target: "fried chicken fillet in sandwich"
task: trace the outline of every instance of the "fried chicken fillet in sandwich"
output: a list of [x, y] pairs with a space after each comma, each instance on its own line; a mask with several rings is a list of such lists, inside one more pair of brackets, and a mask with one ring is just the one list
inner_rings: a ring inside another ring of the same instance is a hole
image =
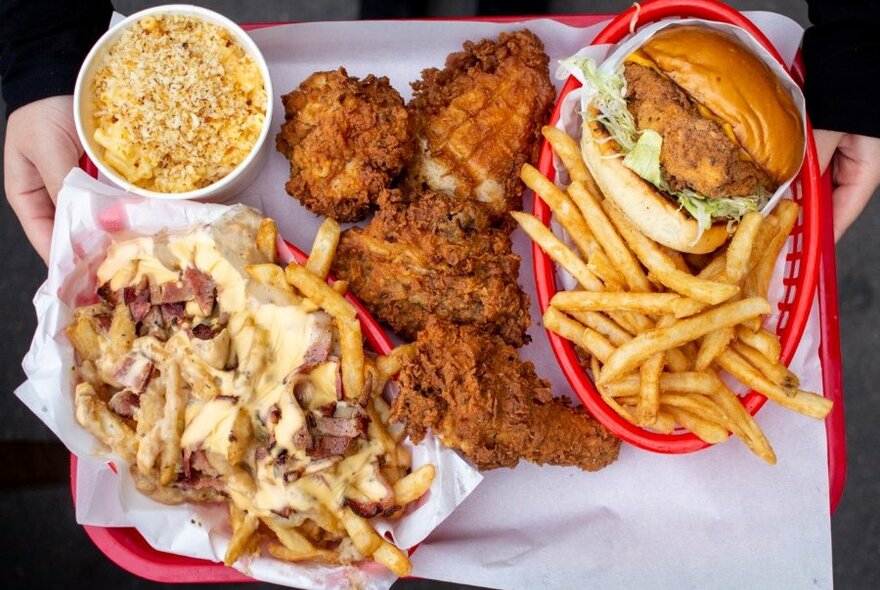
[[648, 237], [675, 250], [694, 253], [710, 253], [726, 241], [731, 220], [736, 222], [748, 211], [761, 210], [778, 187], [792, 178], [801, 166], [805, 143], [804, 124], [792, 97], [777, 75], [737, 38], [722, 31], [689, 25], [663, 28], [627, 58], [615, 72], [586, 60], [579, 64], [587, 80], [597, 91], [584, 115], [583, 158], [600, 188]]

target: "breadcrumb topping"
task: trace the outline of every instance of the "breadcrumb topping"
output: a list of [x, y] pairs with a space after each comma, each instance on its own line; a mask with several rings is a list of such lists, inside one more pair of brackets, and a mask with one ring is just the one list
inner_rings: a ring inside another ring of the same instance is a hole
[[136, 186], [160, 192], [177, 193], [205, 187], [225, 177], [247, 156], [258, 139], [265, 120], [267, 97], [259, 67], [223, 27], [180, 14], [144, 18], [124, 32], [103, 58], [92, 84], [96, 141], [105, 148], [104, 160]]

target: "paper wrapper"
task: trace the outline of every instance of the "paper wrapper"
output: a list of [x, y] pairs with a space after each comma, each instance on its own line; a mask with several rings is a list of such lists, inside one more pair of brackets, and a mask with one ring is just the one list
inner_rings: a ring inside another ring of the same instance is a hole
[[[757, 416], [780, 458], [776, 467], [766, 466], [736, 440], [690, 455], [662, 456], [623, 445], [618, 462], [597, 473], [522, 463], [515, 469], [501, 469], [485, 473], [483, 482], [412, 554], [414, 576], [496, 588], [710, 588], [714, 590], [750, 588], [832, 588], [828, 481], [824, 425], [768, 404]], [[278, 93], [289, 92], [314, 71], [346, 67], [350, 75], [385, 74], [406, 99], [410, 96], [409, 82], [418, 79], [422, 68], [441, 67], [449, 53], [458, 50], [464, 42], [527, 26], [543, 40], [552, 66], [586, 46], [606, 23], [578, 29], [546, 18], [523, 23], [445, 22], [440, 21], [304, 23], [257, 30], [251, 33], [266, 57]], [[261, 177], [240, 199], [277, 220], [281, 234], [307, 250], [321, 220], [283, 192], [290, 165], [280, 154], [270, 153]], [[77, 519], [83, 523], [124, 526], [128, 521], [117, 499], [117, 479], [98, 464], [79, 464]], [[550, 384], [555, 395], [572, 395], [537, 319], [529, 331], [533, 342], [519, 351]], [[818, 310], [815, 306], [792, 366], [806, 389], [821, 392]], [[775, 45], [786, 62], [793, 60], [803, 30], [790, 19], [767, 13], [747, 13]], [[532, 318], [540, 318], [535, 292], [530, 240], [520, 231], [513, 232], [514, 251], [522, 257], [519, 283], [532, 298]], [[276, 96], [276, 130], [283, 116]], [[43, 331], [34, 342], [56, 337]], [[523, 209], [531, 210], [531, 197], [527, 194]], [[53, 321], [38, 307], [42, 321]], [[43, 417], [39, 400], [32, 407]]]
[[[188, 504], [176, 506], [160, 504], [137, 491], [124, 461], [108, 455], [94, 438], [76, 422], [73, 409], [74, 353], [63, 331], [71, 320], [73, 308], [93, 298], [96, 286], [94, 274], [113, 235], [153, 234], [164, 228], [179, 228], [213, 221], [229, 209], [225, 205], [150, 200], [128, 197], [75, 169], [65, 181], [57, 205], [48, 279], [34, 298], [39, 322], [32, 346], [23, 364], [29, 380], [15, 392], [87, 467], [79, 473], [77, 513], [82, 524], [134, 526], [154, 548], [168, 552], [217, 561], [223, 560], [230, 532], [226, 506]], [[481, 476], [455, 453], [441, 446], [430, 435], [423, 443], [415, 446], [406, 441], [415, 468], [429, 462], [438, 468], [428, 495], [404, 518], [396, 521], [374, 521], [379, 534], [390, 532], [399, 546], [406, 548], [418, 544], [457, 507], [481, 480]], [[264, 557], [236, 564], [244, 573], [261, 580], [309, 589], [352, 587], [385, 590], [395, 581], [395, 576], [377, 563], [346, 567], [311, 564], [290, 564]], [[118, 468], [115, 475], [103, 467], [110, 458]]]

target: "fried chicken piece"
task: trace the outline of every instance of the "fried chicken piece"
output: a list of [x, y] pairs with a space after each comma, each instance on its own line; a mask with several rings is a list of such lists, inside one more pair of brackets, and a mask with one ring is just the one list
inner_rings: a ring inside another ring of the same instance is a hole
[[515, 466], [521, 458], [537, 464], [573, 465], [589, 471], [601, 469], [617, 459], [620, 442], [590, 416], [583, 407], [573, 407], [568, 399], [552, 397], [548, 383], [537, 376], [532, 363], [520, 361], [515, 350], [497, 337], [488, 335], [473, 326], [457, 326], [432, 319], [416, 339], [417, 355], [403, 367], [398, 379], [400, 391], [392, 406], [392, 419], [404, 423], [407, 434], [418, 444], [429, 427], [443, 444], [457, 449], [481, 470]]
[[276, 139], [276, 148], [290, 160], [291, 177], [285, 188], [290, 195], [298, 199], [311, 211], [345, 222], [361, 220], [402, 169], [411, 152], [412, 144], [408, 115], [401, 97], [385, 77], [377, 78], [371, 75], [362, 80], [348, 76], [344, 67], [336, 71], [313, 73], [295, 90], [282, 97], [286, 119]]
[[660, 161], [670, 185], [675, 191], [688, 187], [709, 197], [751, 196], [763, 189], [771, 193], [775, 188], [769, 176], [756, 164], [748, 158], [744, 151], [727, 136], [719, 123], [703, 117], [684, 91], [672, 82], [649, 68], [628, 62], [625, 66], [628, 108], [633, 114], [639, 130], [652, 129], [663, 137]]
[[497, 41], [487, 39], [477, 43], [465, 42], [462, 52], [450, 54], [443, 71], [433, 68], [422, 71], [422, 80], [413, 83], [414, 95], [408, 106], [415, 128], [416, 144], [413, 160], [408, 164], [404, 184], [417, 192], [423, 187], [486, 203], [497, 218], [510, 210], [520, 208], [523, 188], [518, 175], [522, 164], [536, 161], [541, 127], [548, 118], [555, 94], [548, 72], [548, 59], [541, 41], [527, 29], [511, 33], [501, 33]]
[[352, 228], [342, 234], [333, 268], [337, 278], [348, 281], [350, 289], [370, 311], [402, 337], [412, 339], [432, 315], [454, 323], [472, 324], [488, 332], [500, 335], [509, 344], [519, 347], [528, 341], [527, 330], [530, 324], [529, 299], [517, 283], [520, 258], [512, 252], [510, 239], [506, 231], [492, 224], [485, 208], [475, 202], [428, 191], [408, 201], [398, 191], [391, 191], [380, 200], [380, 210], [366, 228]]

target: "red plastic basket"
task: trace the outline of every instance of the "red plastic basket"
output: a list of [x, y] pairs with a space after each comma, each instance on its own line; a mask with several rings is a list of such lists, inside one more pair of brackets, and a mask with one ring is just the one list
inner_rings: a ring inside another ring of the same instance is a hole
[[[776, 330], [782, 342], [782, 360], [787, 364], [793, 356], [809, 315], [817, 283], [820, 248], [819, 220], [823, 218], [819, 166], [811, 128], [808, 120], [806, 157], [802, 170], [792, 186], [792, 198], [802, 206], [802, 213], [792, 233], [792, 248], [787, 254], [783, 297], [779, 304], [780, 315]], [[572, 343], [547, 330], [550, 343], [570, 384], [582, 402], [597, 419], [623, 440], [646, 450], [663, 453], [689, 453], [711, 446], [690, 433], [662, 434], [649, 431], [629, 423], [605, 403], [577, 359]], [[693, 0], [685, 4], [667, 0], [657, 0], [632, 7], [615, 18], [593, 41], [594, 45], [619, 42], [630, 34], [631, 27], [635, 28], [664, 19], [679, 17], [698, 18], [733, 24], [747, 31], [781, 63], [781, 57], [763, 33], [742, 14], [726, 5], [712, 0]], [[556, 270], [552, 260], [534, 243], [534, 266], [539, 304], [543, 313], [556, 290]], [[545, 141], [541, 150], [538, 169], [551, 179], [555, 176], [551, 146]], [[751, 391], [742, 400], [749, 413], [755, 414], [765, 403], [766, 397]], [[565, 84], [551, 119], [551, 126], [558, 120], [562, 97], [581, 84], [572, 76]], [[549, 207], [536, 195], [534, 207], [535, 215], [548, 226], [552, 215]], [[803, 81], [800, 69], [793, 68], [791, 74], [800, 85]]]
[[[137, 530], [131, 527], [108, 528], [84, 525], [84, 529], [93, 542], [115, 563], [124, 569], [141, 577], [155, 581], [168, 583], [203, 582], [253, 582], [253, 579], [224, 564], [162, 552], [151, 547]], [[356, 298], [347, 292], [346, 299], [356, 307], [363, 335], [371, 349], [378, 354], [388, 354], [393, 348], [393, 344], [380, 326]], [[71, 454], [70, 476], [73, 499], [76, 503], [77, 458]], [[296, 262], [304, 263], [309, 256], [291, 243], [285, 241]], [[91, 162], [84, 160], [83, 167], [90, 175], [97, 176], [97, 170]]]

